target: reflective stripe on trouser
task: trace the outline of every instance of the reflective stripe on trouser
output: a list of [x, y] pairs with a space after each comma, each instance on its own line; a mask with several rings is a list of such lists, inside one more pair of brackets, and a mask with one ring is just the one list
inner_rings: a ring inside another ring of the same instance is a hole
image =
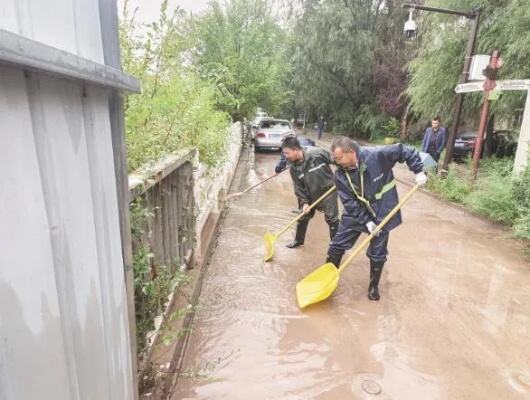
[[[343, 216], [338, 231], [330, 245], [328, 255], [335, 255], [341, 257], [344, 253], [346, 251], [352, 248], [361, 234], [362, 233], [368, 233], [367, 229], [365, 226], [354, 223], [350, 218]], [[387, 248], [389, 237], [389, 232], [384, 230], [380, 232], [379, 236], [373, 238], [366, 252], [367, 257], [371, 260], [377, 262], [386, 262], [388, 254]]]

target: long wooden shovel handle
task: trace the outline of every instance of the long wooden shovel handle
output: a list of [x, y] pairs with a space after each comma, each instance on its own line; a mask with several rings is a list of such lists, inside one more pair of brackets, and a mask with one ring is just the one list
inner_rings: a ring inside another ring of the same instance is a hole
[[287, 170], [289, 169], [287, 168], [276, 174], [276, 173], [266, 178], [251, 186], [243, 191], [239, 193], [235, 193], [228, 196], [230, 197], [237, 196], [240, 196], [259, 186], [264, 183], [273, 178], [281, 174]]
[[[315, 207], [330, 194], [336, 189], [336, 186], [333, 186], [314, 202], [310, 205], [308, 211], [310, 211]], [[306, 214], [302, 212], [295, 218], [286, 225], [283, 229], [278, 232], [275, 236], [278, 237], [282, 234]]]
[[[380, 231], [386, 224], [400, 209], [410, 198], [419, 187], [419, 185], [415, 185], [402, 199], [393, 209], [381, 222], [377, 227], [376, 231]], [[371, 240], [374, 236], [374, 233], [372, 233], [361, 242], [361, 243], [347, 258], [341, 265], [338, 270], [339, 273], [348, 266], [353, 259]]]
[[258, 186], [279, 175], [288, 170], [288, 168], [287, 168], [276, 174], [276, 173], [255, 184], [241, 192], [241, 194], [244, 194]]

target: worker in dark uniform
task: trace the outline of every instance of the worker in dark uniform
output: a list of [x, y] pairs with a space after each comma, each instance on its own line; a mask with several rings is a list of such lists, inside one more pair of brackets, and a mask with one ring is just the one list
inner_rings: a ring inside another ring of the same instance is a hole
[[323, 149], [312, 147], [302, 148], [299, 141], [296, 137], [288, 137], [283, 141], [282, 150], [290, 164], [290, 171], [293, 182], [295, 194], [299, 201], [305, 214], [297, 223], [295, 239], [286, 246], [290, 248], [295, 248], [304, 244], [305, 236], [310, 219], [314, 216], [316, 209], [324, 213], [326, 221], [329, 227], [330, 238], [333, 238], [337, 230], [339, 222], [339, 217], [337, 197], [336, 191], [331, 194], [318, 204], [315, 208], [309, 211], [309, 206], [334, 185], [333, 173], [330, 167], [332, 162], [329, 152]]
[[[303, 150], [304, 149], [310, 147], [315, 147], [315, 142], [312, 140], [303, 136], [299, 135], [294, 134], [294, 133], [287, 136], [286, 137], [286, 138], [291, 137], [297, 137], [300, 144]], [[278, 174], [280, 173], [287, 168], [287, 159], [285, 156], [284, 152], [282, 151], [279, 159], [275, 167], [275, 173]]]
[[327, 262], [331, 262], [338, 268], [345, 251], [351, 248], [362, 233], [375, 233], [366, 254], [370, 260], [370, 280], [368, 294], [369, 300], [380, 300], [378, 286], [382, 271], [388, 255], [387, 247], [390, 231], [400, 225], [402, 221], [400, 212], [396, 213], [381, 230], [377, 231], [377, 226], [385, 217], [399, 202], [398, 195], [392, 169], [397, 162], [405, 162], [410, 170], [416, 174], [416, 183], [423, 186], [427, 180], [419, 154], [414, 148], [399, 144], [376, 147], [361, 147], [354, 141], [346, 137], [337, 137], [332, 141], [331, 152], [335, 162], [340, 165], [335, 174], [337, 188], [344, 210], [338, 230], [329, 247]]

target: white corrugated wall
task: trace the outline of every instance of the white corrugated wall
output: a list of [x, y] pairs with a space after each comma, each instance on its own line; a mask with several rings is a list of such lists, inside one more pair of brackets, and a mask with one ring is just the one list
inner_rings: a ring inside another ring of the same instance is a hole
[[[133, 399], [133, 394], [126, 300], [107, 91], [96, 87], [83, 87], [81, 83], [32, 72], [26, 75], [21, 68], [0, 65], [0, 400]], [[2, 0], [0, 11], [0, 28], [10, 31], [103, 64], [103, 53], [99, 20], [98, 0]]]

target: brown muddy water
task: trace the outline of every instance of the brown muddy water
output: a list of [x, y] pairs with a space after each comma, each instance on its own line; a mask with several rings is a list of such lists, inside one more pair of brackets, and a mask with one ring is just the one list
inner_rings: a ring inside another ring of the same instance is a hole
[[[381, 302], [371, 302], [366, 297], [369, 270], [367, 257], [362, 253], [341, 276], [338, 289], [327, 301], [302, 311], [296, 306], [295, 283], [324, 262], [328, 241], [328, 230], [321, 213], [311, 221], [305, 246], [292, 250], [284, 247], [294, 234], [290, 231], [277, 241], [274, 261], [264, 264], [262, 237], [267, 228], [278, 230], [295, 215], [290, 211], [296, 204], [289, 175], [286, 173], [232, 203], [221, 228], [217, 246], [211, 258], [183, 363], [183, 370], [171, 399], [283, 399], [288, 400], [341, 399], [530, 399], [530, 265], [522, 254], [522, 246], [507, 237], [507, 233], [494, 226], [475, 218], [421, 193], [416, 194], [403, 211], [404, 224], [392, 232], [389, 245], [390, 255], [380, 284]], [[241, 189], [272, 173], [278, 154], [258, 154]], [[400, 185], [400, 195], [410, 188]]]

